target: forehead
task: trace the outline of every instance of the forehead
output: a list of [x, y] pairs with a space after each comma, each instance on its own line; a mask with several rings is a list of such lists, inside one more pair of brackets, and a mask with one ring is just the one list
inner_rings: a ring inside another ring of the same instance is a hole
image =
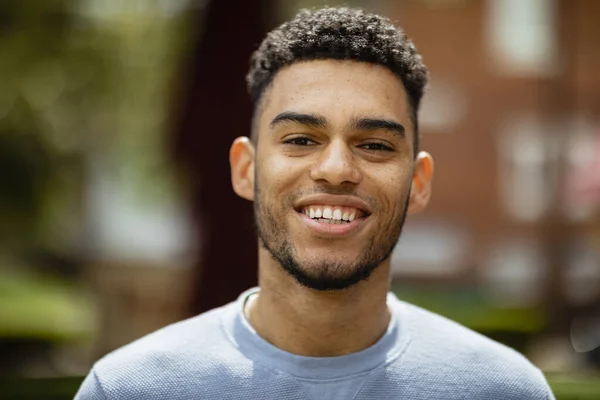
[[348, 117], [365, 116], [393, 118], [403, 123], [406, 127], [410, 126], [409, 107], [405, 90], [401, 80], [388, 69], [380, 65], [342, 60], [317, 60], [295, 63], [282, 69], [277, 73], [265, 95], [260, 121], [267, 124], [272, 117], [283, 111], [317, 113], [326, 117], [333, 124], [346, 122]]

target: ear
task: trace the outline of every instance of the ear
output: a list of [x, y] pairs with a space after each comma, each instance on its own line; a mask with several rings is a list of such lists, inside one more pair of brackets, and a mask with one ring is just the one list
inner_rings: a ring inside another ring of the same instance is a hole
[[409, 214], [416, 214], [423, 210], [427, 205], [431, 196], [432, 186], [432, 182], [434, 171], [434, 165], [433, 160], [430, 154], [426, 152], [420, 152], [417, 157], [415, 163], [409, 202], [408, 211]]
[[231, 172], [232, 187], [236, 194], [245, 199], [252, 201], [254, 194], [254, 183], [255, 149], [249, 138], [245, 137], [237, 137], [230, 148], [229, 157]]

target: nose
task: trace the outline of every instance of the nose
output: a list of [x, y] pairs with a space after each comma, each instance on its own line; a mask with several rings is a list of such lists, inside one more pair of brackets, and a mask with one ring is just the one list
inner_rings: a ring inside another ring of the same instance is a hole
[[331, 141], [325, 148], [312, 168], [310, 174], [311, 178], [316, 181], [327, 181], [330, 185], [338, 186], [347, 183], [357, 184], [362, 179], [361, 174], [357, 166], [351, 150], [346, 143], [340, 140], [335, 141]]

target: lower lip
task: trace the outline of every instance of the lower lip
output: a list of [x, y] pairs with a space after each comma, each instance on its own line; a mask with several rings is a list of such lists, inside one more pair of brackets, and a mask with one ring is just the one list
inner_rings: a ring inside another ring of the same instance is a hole
[[298, 213], [299, 216], [307, 226], [309, 228], [313, 230], [322, 235], [331, 236], [343, 236], [348, 234], [356, 230], [361, 227], [364, 223], [365, 219], [356, 219], [350, 222], [335, 224], [321, 223], [317, 221], [312, 219], [306, 214]]

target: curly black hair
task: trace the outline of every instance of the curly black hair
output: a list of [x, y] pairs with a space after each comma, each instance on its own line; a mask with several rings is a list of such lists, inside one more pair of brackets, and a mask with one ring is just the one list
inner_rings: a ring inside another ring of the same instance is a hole
[[262, 96], [278, 71], [283, 67], [300, 61], [326, 59], [347, 60], [377, 64], [386, 67], [401, 79], [408, 96], [414, 130], [414, 154], [418, 154], [418, 127], [417, 114], [428, 78], [428, 71], [414, 45], [401, 28], [396, 27], [387, 18], [358, 9], [342, 7], [338, 8], [325, 8], [314, 11], [302, 10], [290, 21], [283, 24], [269, 33], [251, 57], [250, 69], [246, 79], [249, 92], [257, 108]]

